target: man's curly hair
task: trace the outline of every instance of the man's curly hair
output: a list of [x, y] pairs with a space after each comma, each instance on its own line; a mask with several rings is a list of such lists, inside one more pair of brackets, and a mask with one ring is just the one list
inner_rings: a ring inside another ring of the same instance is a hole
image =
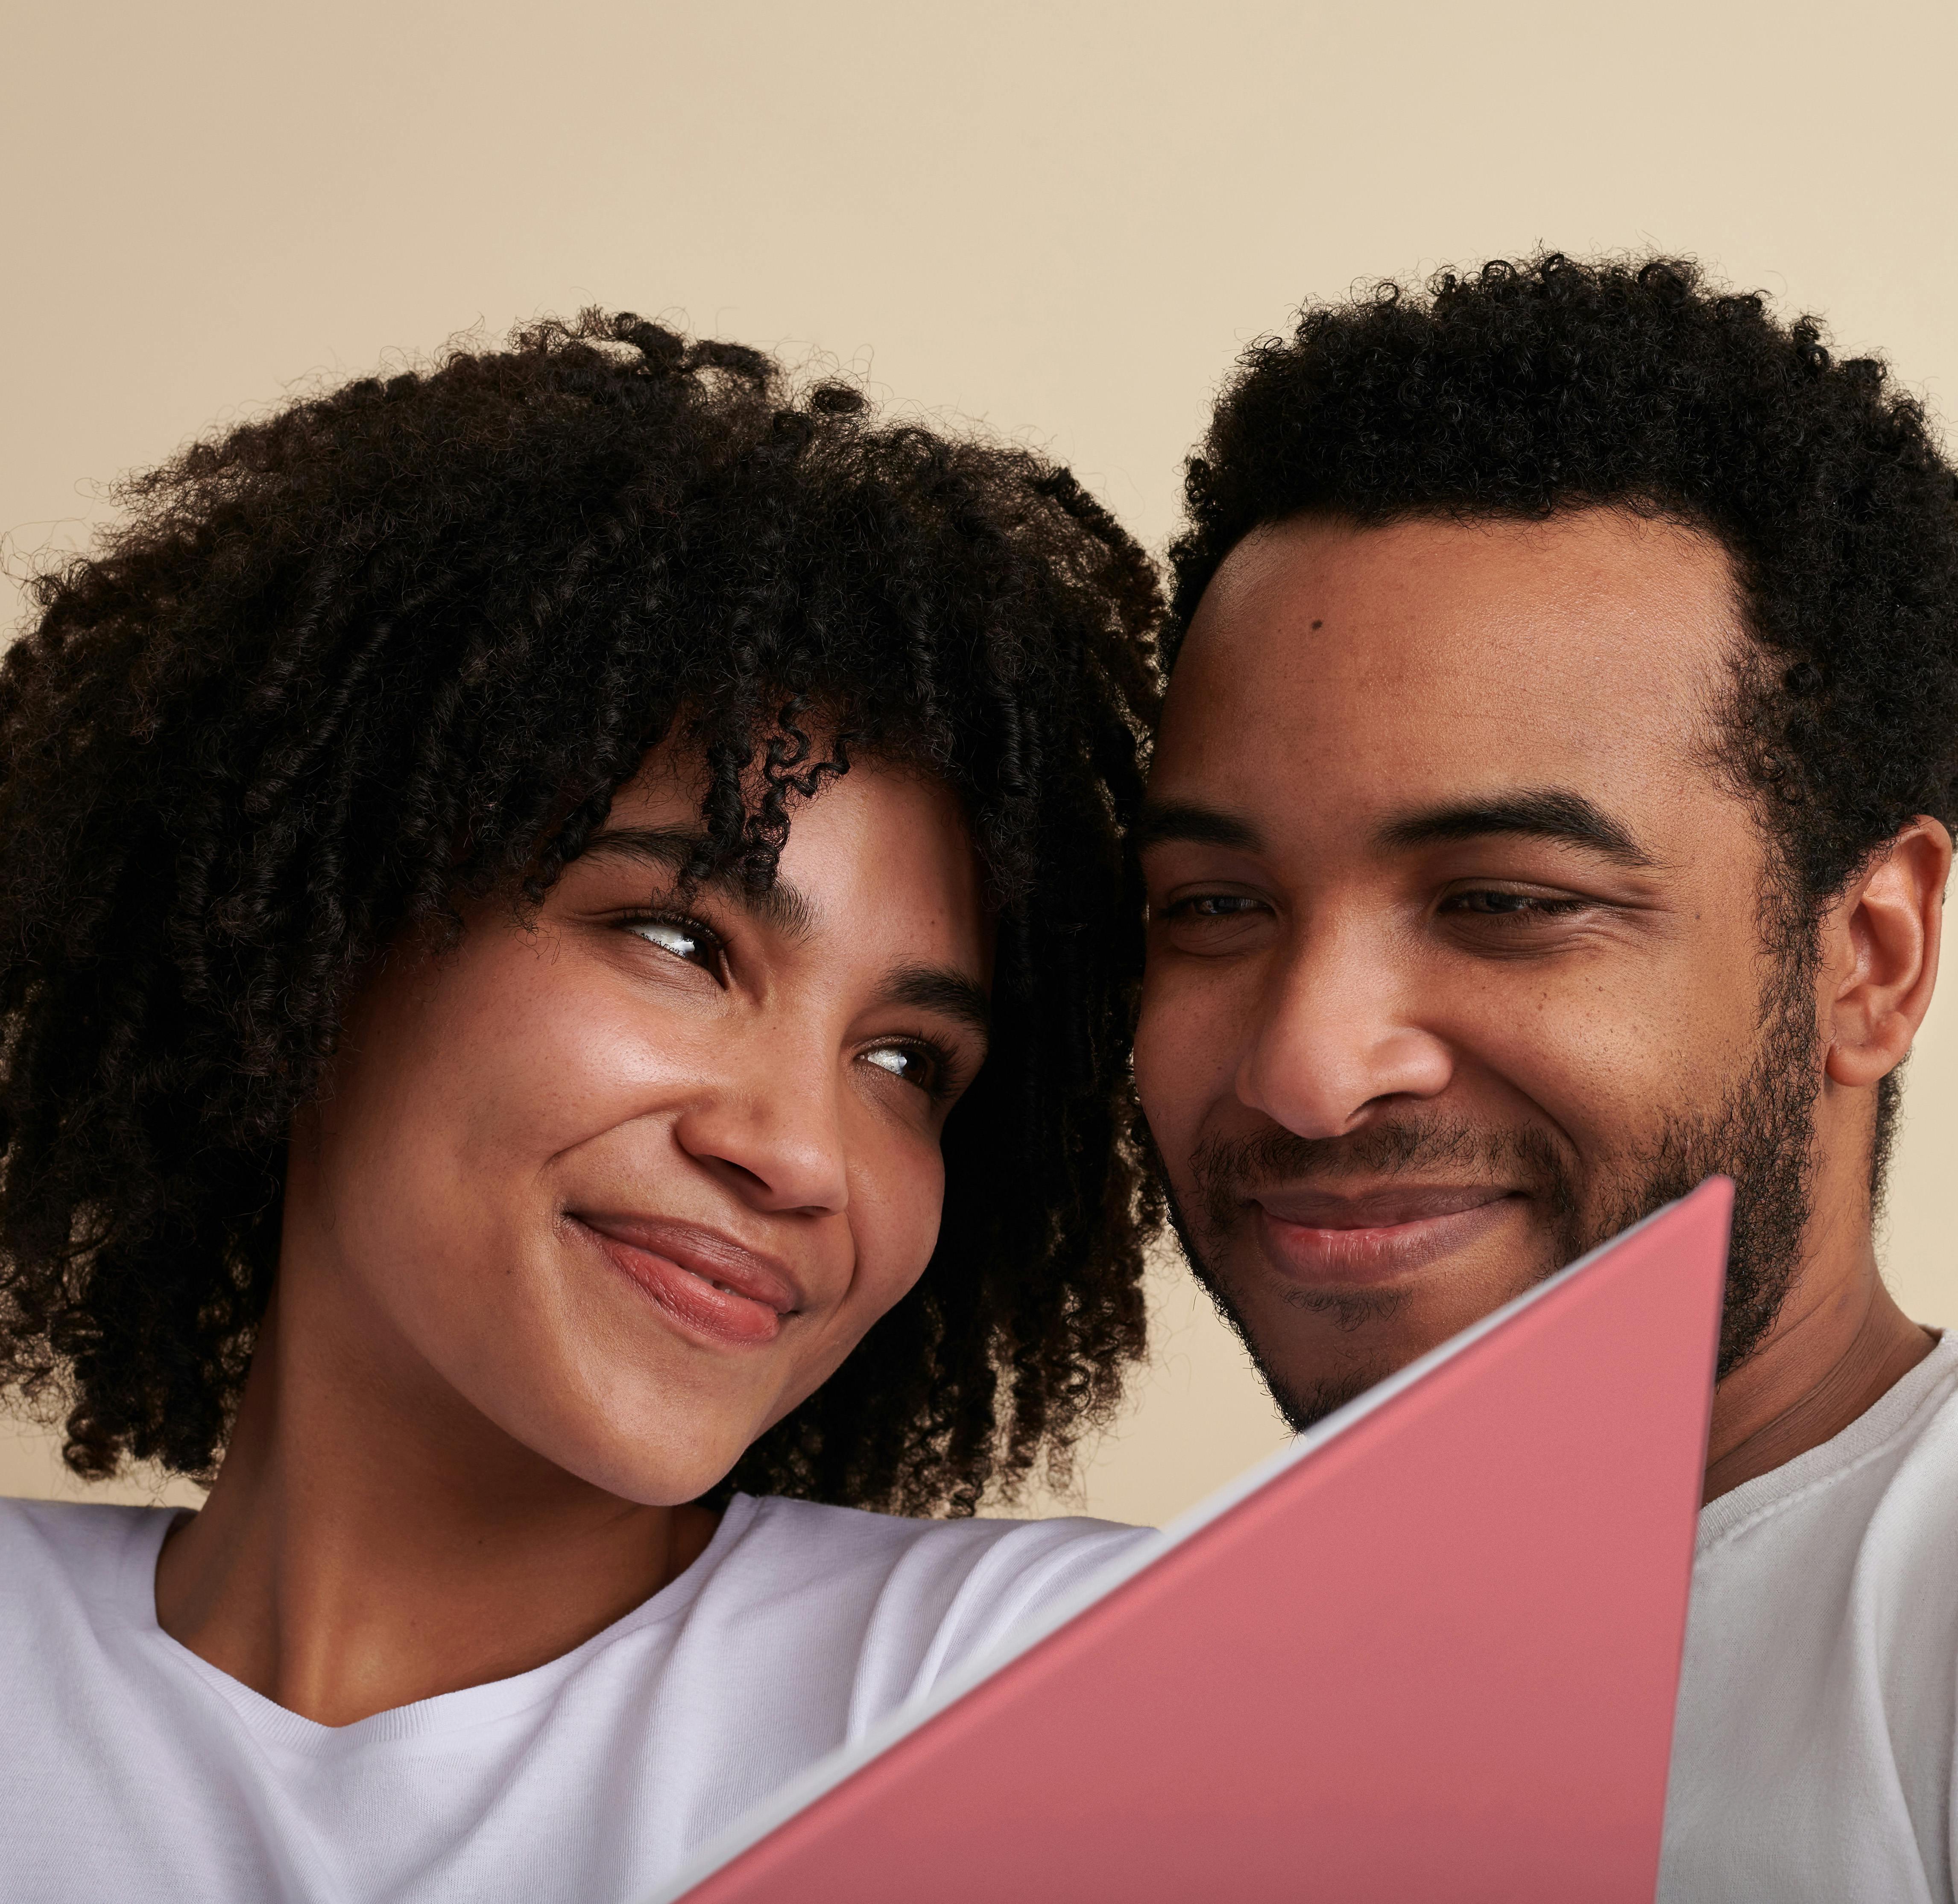
[[765, 355], [591, 312], [395, 375], [362, 379], [201, 443], [125, 486], [130, 518], [98, 551], [37, 581], [37, 619], [0, 662], [0, 1380], [28, 1405], [65, 1405], [69, 1466], [101, 1477], [133, 1458], [203, 1477], [220, 1456], [275, 1275], [287, 1128], [326, 1082], [346, 1006], [372, 958], [409, 932], [458, 932], [461, 901], [498, 894], [534, 905], [591, 838], [651, 749], [670, 737], [699, 748], [708, 775], [693, 873], [771, 882], [796, 806], [860, 754], [917, 764], [962, 796], [999, 913], [994, 1031], [990, 1060], [947, 1124], [942, 1235], [923, 1278], [823, 1388], [748, 1452], [731, 1484], [867, 1506], [970, 1512], [989, 1487], [1011, 1487], [1110, 1404], [1143, 1340], [1140, 1245], [1158, 1211], [1139, 1170], [1126, 1050], [1139, 958], [1139, 896], [1120, 847], [1155, 699], [1155, 579], [1148, 559], [1068, 474], [1025, 452], [876, 420], [857, 390], [831, 380], [799, 388]]
[[[1958, 821], [1958, 485], [1917, 401], [1895, 389], [1880, 361], [1833, 360], [1814, 317], [1779, 322], [1761, 295], [1727, 292], [1682, 259], [1580, 262], [1555, 253], [1434, 277], [1423, 293], [1387, 281], [1349, 303], [1306, 306], [1291, 336], [1255, 343], [1221, 396], [1205, 442], [1187, 466], [1187, 528], [1171, 550], [1174, 583], [1164, 647], [1172, 661], [1204, 591], [1230, 550], [1258, 525], [1318, 512], [1372, 525], [1408, 515], [1539, 519], [1572, 508], [1612, 505], [1678, 520], [1716, 537], [1734, 562], [1750, 637], [1718, 739], [1722, 762], [1757, 800], [1773, 854], [1777, 892], [1767, 895], [1769, 930], [1797, 950], [1822, 908], [1913, 816]], [[1882, 1088], [1873, 1182], [1879, 1183], [1899, 1089], [1895, 1073]]]

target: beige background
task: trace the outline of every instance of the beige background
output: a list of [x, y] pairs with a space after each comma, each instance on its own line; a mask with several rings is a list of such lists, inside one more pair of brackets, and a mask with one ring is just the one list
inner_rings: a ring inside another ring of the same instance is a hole
[[[558, 5], [93, 5], [0, 0], [0, 176], [8, 215], [0, 312], [0, 520], [10, 570], [78, 541], [102, 512], [97, 484], [305, 383], [439, 345], [451, 333], [599, 301], [861, 369], [891, 401], [978, 418], [1066, 459], [1154, 543], [1174, 523], [1180, 458], [1234, 353], [1308, 293], [1532, 246], [1680, 249], [1830, 318], [1842, 345], [1885, 347], [1905, 381], [1948, 410], [1958, 384], [1958, 253], [1948, 239], [1958, 149], [1950, 125], [1958, 12], [1945, 0], [1866, 0], [1860, 5], [1348, 0], [1348, 4], [1043, 4]], [[1171, 1513], [1275, 1443], [1279, 1431], [1239, 1354], [1178, 1272], [1159, 1275], [1158, 1360], [1088, 1464], [1076, 1500], [1121, 1519]], [[1913, 1314], [1958, 1323], [1946, 1193], [1958, 1126], [1958, 1006], [1935, 1010], [1915, 1063], [1886, 1260]], [[65, 1491], [45, 1437], [0, 1427], [0, 1491]]]

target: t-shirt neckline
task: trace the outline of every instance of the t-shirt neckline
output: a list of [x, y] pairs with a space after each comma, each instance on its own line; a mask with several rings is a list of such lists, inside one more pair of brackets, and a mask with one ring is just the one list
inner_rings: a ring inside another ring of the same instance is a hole
[[1883, 1452], [1907, 1430], [1941, 1384], [1958, 1371], [1958, 1331], [1944, 1331], [1931, 1351], [1861, 1414], [1833, 1437], [1718, 1497], [1700, 1510], [1695, 1548], [1700, 1554], [1740, 1529], [1814, 1488], [1824, 1485]]
[[216, 1696], [264, 1743], [318, 1753], [344, 1750], [379, 1741], [426, 1737], [470, 1728], [522, 1712], [549, 1699], [591, 1656], [632, 1633], [680, 1617], [697, 1598], [708, 1578], [754, 1520], [762, 1503], [753, 1496], [733, 1495], [705, 1548], [677, 1577], [576, 1647], [527, 1671], [390, 1708], [341, 1727], [328, 1726], [282, 1706], [198, 1655], [162, 1629], [156, 1615], [154, 1575], [166, 1533], [188, 1510], [154, 1513], [132, 1527], [118, 1589], [119, 1609], [145, 1644]]

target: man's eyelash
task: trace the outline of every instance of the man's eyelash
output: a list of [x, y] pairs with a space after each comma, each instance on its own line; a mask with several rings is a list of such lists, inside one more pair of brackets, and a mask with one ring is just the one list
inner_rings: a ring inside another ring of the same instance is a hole
[[[1164, 917], [1187, 917], [1233, 918], [1259, 909], [1259, 902], [1245, 895], [1227, 893], [1199, 893], [1176, 899], [1161, 909]], [[1198, 908], [1218, 908], [1218, 911], [1199, 913]]]
[[[1589, 901], [1573, 895], [1560, 897], [1507, 892], [1495, 889], [1484, 889], [1455, 894], [1443, 902], [1443, 909], [1482, 921], [1509, 923], [1560, 917], [1585, 909]], [[1488, 909], [1470, 907], [1465, 901], [1482, 897], [1495, 897], [1519, 902], [1507, 906]]]

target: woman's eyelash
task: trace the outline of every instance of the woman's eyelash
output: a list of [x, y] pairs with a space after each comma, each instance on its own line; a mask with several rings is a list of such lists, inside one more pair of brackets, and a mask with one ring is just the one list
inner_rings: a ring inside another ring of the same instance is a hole
[[[949, 1048], [935, 1040], [918, 1034], [900, 1040], [886, 1041], [863, 1053], [867, 1061], [876, 1065], [880, 1057], [887, 1054], [922, 1060], [927, 1074], [924, 1079], [905, 1079], [936, 1103], [954, 1095], [958, 1084], [958, 1059]], [[899, 1077], [903, 1075], [890, 1066], [879, 1066]]]
[[653, 910], [626, 915], [616, 921], [619, 927], [683, 961], [697, 965], [718, 977], [725, 949], [724, 942], [712, 928], [696, 917], [682, 913]]

